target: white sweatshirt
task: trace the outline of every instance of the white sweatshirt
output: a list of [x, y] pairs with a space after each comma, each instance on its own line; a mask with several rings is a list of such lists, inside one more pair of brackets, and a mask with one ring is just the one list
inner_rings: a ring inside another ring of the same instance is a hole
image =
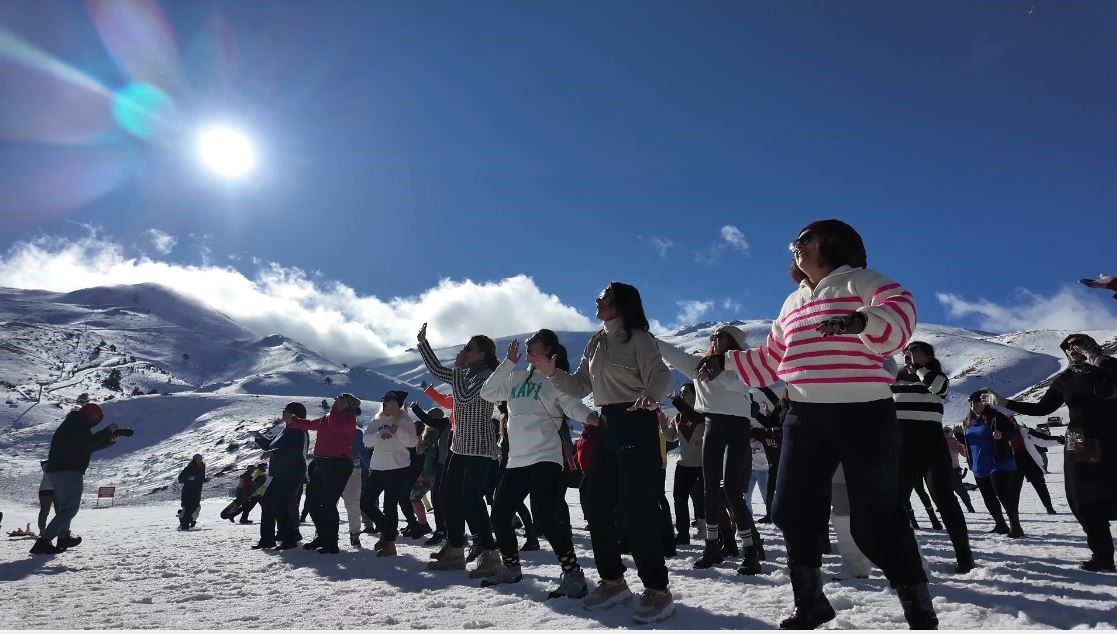
[[509, 416], [507, 426], [509, 449], [507, 468], [518, 468], [542, 462], [564, 463], [561, 441], [558, 431], [561, 425], [563, 414], [572, 419], [583, 422], [594, 412], [579, 399], [557, 390], [546, 377], [539, 372], [531, 373], [527, 370], [515, 370], [515, 364], [506, 358], [486, 381], [481, 391], [481, 398], [493, 402], [506, 401]]
[[[395, 417], [376, 417], [371, 420], [364, 433], [364, 446], [374, 448], [370, 462], [370, 471], [385, 471], [410, 467], [410, 455], [408, 448], [415, 447], [418, 442], [414, 421], [402, 409]], [[380, 438], [383, 431], [393, 433], [388, 439]], [[396, 425], [396, 430], [392, 432], [391, 426]]]
[[[751, 388], [731, 373], [727, 372], [720, 375], [712, 381], [694, 381], [696, 397], [694, 409], [702, 414], [721, 414], [745, 417], [751, 417], [752, 400], [749, 394]], [[692, 380], [695, 379], [697, 365], [702, 358], [701, 354], [688, 353], [662, 340], [657, 340], [662, 357], [673, 368]]]

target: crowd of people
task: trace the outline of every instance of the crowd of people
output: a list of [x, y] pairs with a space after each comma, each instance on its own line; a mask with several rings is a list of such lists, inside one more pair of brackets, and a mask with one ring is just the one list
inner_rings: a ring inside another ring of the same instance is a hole
[[[920, 491], [934, 526], [940, 517], [955, 551], [957, 575], [978, 567], [962, 508], [974, 513], [958, 458], [964, 458], [999, 532], [1012, 539], [1025, 536], [1017, 507], [1024, 479], [1032, 483], [1049, 513], [1054, 512], [1037, 446], [1065, 443], [1066, 498], [1092, 553], [1083, 570], [1114, 571], [1111, 521], [1117, 512], [1117, 364], [1087, 335], [1073, 334], [1062, 343], [1069, 364], [1038, 403], [1009, 400], [986, 388], [969, 396], [969, 413], [961, 426], [943, 425], [943, 403], [951, 384], [930, 343], [911, 339], [918, 319], [915, 300], [900, 284], [869, 268], [863, 240], [851, 226], [834, 219], [806, 225], [790, 244], [795, 291], [787, 298], [764, 343], [750, 347], [743, 331], [728, 323], [716, 329], [705, 352], [685, 351], [652, 336], [637, 288], [613, 281], [598, 295], [595, 314], [602, 324], [575, 367], [555, 333], [545, 329], [508, 346], [502, 361], [491, 337], [474, 335], [447, 368], [436, 357], [422, 326], [417, 337], [419, 354], [432, 377], [449, 385], [449, 395], [426, 388], [437, 406], [425, 410], [396, 389], [382, 396], [380, 413], [361, 426], [361, 401], [351, 393], [339, 394], [326, 416], [310, 420], [300, 402], [285, 406], [279, 433], [253, 433], [268, 462], [257, 548], [295, 549], [301, 542], [299, 501], [303, 497], [316, 534], [303, 548], [325, 554], [339, 553], [339, 501], [345, 501], [351, 545], [359, 548], [361, 533], [379, 534], [373, 548], [378, 556], [394, 557], [399, 536], [428, 540], [431, 571], [465, 570], [484, 587], [521, 582], [520, 550], [539, 549], [538, 536], [545, 537], [562, 571], [549, 596], [575, 598], [588, 610], [604, 608], [633, 599], [622, 554], [630, 553], [643, 589], [633, 608], [635, 621], [655, 623], [676, 609], [665, 560], [691, 539], [692, 516], [704, 548], [692, 567], [702, 570], [739, 556], [738, 574], [757, 575], [766, 556], [757, 524], [771, 522], [783, 533], [793, 600], [783, 629], [813, 629], [836, 617], [824, 593], [821, 566], [833, 522], [845, 574], [865, 578], [876, 565], [895, 589], [903, 614], [912, 629], [936, 629], [938, 622], [908, 500]], [[111, 426], [93, 435], [101, 410], [86, 406], [68, 416], [53, 440], [43, 479], [53, 485], [57, 517], [46, 527], [31, 553], [57, 553], [81, 541], [68, 532], [91, 451], [114, 441], [123, 431]], [[598, 579], [591, 587], [578, 561], [566, 498], [567, 487], [577, 487]], [[195, 524], [206, 470], [199, 455], [182, 472], [181, 529]], [[1071, 416], [1065, 439], [1022, 427], [1011, 414], [1045, 415], [1066, 404]], [[679, 446], [673, 486], [674, 525], [665, 489], [667, 447]], [[676, 394], [671, 391], [671, 367], [689, 379]], [[754, 520], [753, 496], [764, 501], [765, 515]], [[572, 440], [570, 421], [582, 423], [580, 439]], [[517, 522], [526, 532], [522, 548], [515, 533]], [[435, 527], [426, 518], [432, 500]]]

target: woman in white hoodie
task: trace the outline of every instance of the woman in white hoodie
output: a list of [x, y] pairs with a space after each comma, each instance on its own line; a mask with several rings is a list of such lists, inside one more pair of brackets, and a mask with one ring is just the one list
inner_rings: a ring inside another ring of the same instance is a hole
[[[395, 541], [398, 534], [398, 515], [399, 501], [407, 499], [411, 482], [409, 477], [411, 460], [408, 449], [416, 446], [418, 442], [414, 421], [408, 416], [403, 408], [407, 393], [393, 389], [384, 395], [380, 414], [371, 420], [364, 433], [364, 446], [373, 448], [370, 464], [369, 478], [361, 497], [361, 511], [374, 521], [382, 536], [373, 547], [379, 557], [396, 555]], [[382, 491], [384, 495], [383, 512], [376, 504]]]
[[[752, 451], [751, 442], [751, 413], [753, 405], [748, 386], [735, 377], [721, 376], [714, 380], [695, 382], [696, 398], [694, 410], [706, 416], [702, 455], [702, 463], [705, 492], [705, 508], [711, 512], [728, 504], [743, 551], [743, 560], [738, 570], [740, 574], [755, 575], [761, 572], [760, 553], [754, 541], [755, 524], [751, 513], [744, 501], [744, 489], [751, 474]], [[746, 343], [744, 331], [729, 324], [716, 328], [706, 354], [687, 353], [659, 339], [659, 349], [665, 361], [690, 379], [695, 379], [698, 366], [705, 356], [743, 349]], [[724, 561], [722, 543], [733, 539], [732, 535], [720, 535], [717, 522], [706, 522], [706, 545], [703, 553], [693, 566], [703, 570]]]
[[[506, 402], [508, 414], [507, 423], [508, 456], [506, 469], [497, 488], [491, 512], [491, 521], [502, 558], [502, 565], [495, 574], [482, 582], [482, 587], [522, 581], [517, 538], [512, 527], [512, 516], [529, 495], [537, 529], [548, 540], [563, 569], [559, 586], [548, 594], [550, 598], [565, 596], [580, 598], [587, 594], [587, 586], [574, 549], [568, 513], [564, 513], [566, 484], [562, 474], [565, 460], [559, 431], [567, 417], [597, 425], [597, 415], [578, 398], [560, 392], [530, 364], [526, 370], [515, 370], [521, 357], [518, 339], [508, 345], [506, 358], [486, 381], [481, 391], [481, 398], [493, 402]], [[542, 329], [526, 340], [528, 353], [553, 357], [557, 368], [569, 371], [569, 363], [566, 351], [553, 331]]]

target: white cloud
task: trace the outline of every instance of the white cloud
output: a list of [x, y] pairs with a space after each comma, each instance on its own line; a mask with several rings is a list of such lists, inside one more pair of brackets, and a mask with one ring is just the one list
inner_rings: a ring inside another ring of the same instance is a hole
[[562, 303], [557, 296], [541, 291], [530, 276], [518, 275], [491, 282], [444, 280], [417, 295], [383, 300], [373, 295], [361, 295], [341, 282], [316, 279], [305, 271], [275, 263], [262, 263], [252, 278], [229, 266], [186, 266], [144, 257], [126, 258], [121, 246], [94, 233], [82, 239], [43, 238], [15, 245], [5, 256], [0, 256], [0, 286], [65, 292], [87, 287], [145, 283], [159, 283], [222, 312], [262, 336], [279, 332], [342, 362], [358, 362], [385, 355], [396, 354], [414, 345], [416, 332], [423, 321], [430, 322], [428, 335], [434, 346], [457, 344], [480, 332], [494, 336], [527, 332], [544, 327], [560, 330], [592, 330], [596, 324], [575, 309]]
[[646, 236], [638, 235], [637, 238], [650, 243], [657, 252], [660, 257], [666, 257], [668, 250], [676, 244], [669, 239], [653, 236]]
[[735, 225], [726, 225], [721, 228], [721, 237], [726, 244], [743, 254], [749, 255], [749, 245], [743, 233]]
[[741, 303], [731, 298], [727, 297], [721, 301], [721, 308], [725, 311], [729, 311], [733, 312], [738, 313], [742, 311], [743, 307]]
[[703, 251], [694, 251], [694, 262], [710, 264], [717, 263], [728, 249], [732, 249], [746, 256], [750, 254], [748, 242], [744, 234], [735, 225], [725, 225], [720, 230], [720, 240]]
[[981, 329], [997, 332], [1010, 332], [1039, 329], [1076, 330], [1117, 329], [1117, 311], [1113, 301], [1109, 296], [1067, 286], [1051, 296], [1043, 296], [1025, 289], [1018, 290], [1019, 301], [1013, 305], [998, 304], [987, 299], [968, 300], [952, 293], [936, 293], [937, 298], [947, 311], [948, 315], [955, 318], [975, 317]]
[[676, 302], [679, 309], [676, 319], [679, 325], [686, 325], [693, 324], [701, 320], [701, 318], [707, 314], [714, 305], [714, 301], [686, 300]]
[[156, 251], [162, 254], [170, 254], [178, 241], [175, 237], [158, 229], [153, 228], [146, 231], [141, 234], [149, 239]]

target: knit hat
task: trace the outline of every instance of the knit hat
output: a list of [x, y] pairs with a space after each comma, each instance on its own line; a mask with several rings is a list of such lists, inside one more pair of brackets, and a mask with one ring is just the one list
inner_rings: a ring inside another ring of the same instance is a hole
[[203, 460], [203, 458], [202, 454], [195, 454], [192, 459], [194, 460], [201, 461]]
[[427, 415], [432, 418], [445, 418], [445, 413], [440, 407], [434, 407], [427, 411]]
[[95, 426], [100, 423], [103, 418], [103, 412], [100, 406], [94, 403], [85, 403], [79, 410], [80, 414], [89, 422], [90, 426]]
[[718, 332], [723, 332], [729, 336], [734, 342], [738, 348], [742, 350], [746, 349], [746, 333], [738, 327], [733, 325], [726, 324], [720, 326], [715, 330]]
[[390, 390], [382, 397], [382, 401], [395, 400], [401, 408], [404, 406], [408, 392], [397, 390]]
[[304, 405], [298, 402], [291, 402], [286, 405], [283, 411], [288, 412], [300, 418], [306, 418], [307, 414], [307, 411]]

